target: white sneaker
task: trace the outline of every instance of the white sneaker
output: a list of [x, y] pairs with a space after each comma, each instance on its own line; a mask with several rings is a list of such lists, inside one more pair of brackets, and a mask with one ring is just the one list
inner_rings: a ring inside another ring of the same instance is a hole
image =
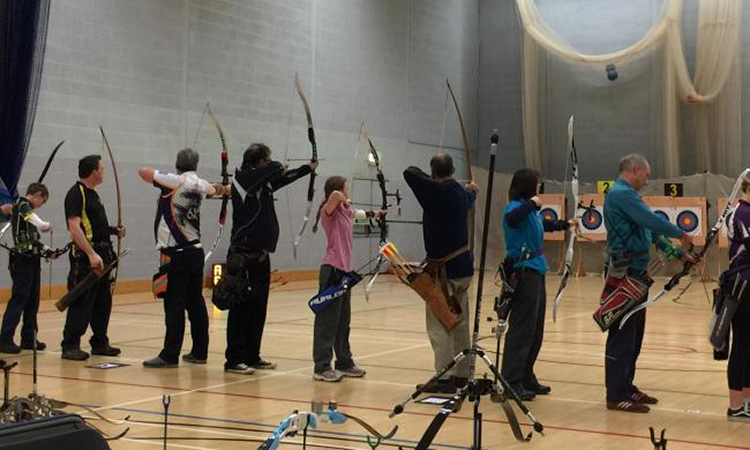
[[313, 380], [319, 381], [334, 382], [339, 382], [343, 378], [343, 374], [337, 370], [330, 369], [320, 373], [313, 373]]
[[244, 363], [239, 363], [230, 367], [225, 367], [225, 372], [236, 373], [246, 375], [253, 374], [256, 370]]

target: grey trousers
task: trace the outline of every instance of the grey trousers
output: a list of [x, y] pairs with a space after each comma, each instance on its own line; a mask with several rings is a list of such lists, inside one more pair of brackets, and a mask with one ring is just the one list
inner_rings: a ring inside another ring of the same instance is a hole
[[[468, 293], [472, 280], [472, 276], [448, 280], [448, 291], [458, 302], [461, 308], [460, 322], [453, 330], [447, 330], [429, 308], [425, 306], [426, 312], [426, 327], [428, 335], [434, 354], [434, 366], [437, 373], [452, 360], [455, 355], [471, 346], [469, 328], [469, 310]], [[469, 359], [466, 358], [444, 375], [442, 379], [447, 379], [452, 376], [461, 377], [469, 377]]]
[[[329, 306], [315, 314], [313, 346], [313, 357], [315, 364], [314, 373], [322, 373], [331, 369], [331, 362], [335, 351], [336, 359], [335, 369], [346, 370], [356, 365], [353, 360], [349, 341], [351, 314], [351, 293], [350, 291], [332, 302]], [[339, 282], [346, 273], [329, 265], [321, 265], [319, 277], [319, 293], [326, 288]]]

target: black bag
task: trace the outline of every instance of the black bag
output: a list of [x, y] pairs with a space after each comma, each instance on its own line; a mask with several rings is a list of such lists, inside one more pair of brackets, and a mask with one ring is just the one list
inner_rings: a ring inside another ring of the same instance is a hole
[[244, 269], [245, 263], [245, 258], [239, 253], [232, 253], [227, 257], [226, 272], [221, 277], [213, 290], [211, 301], [219, 310], [228, 310], [250, 299], [251, 287], [250, 282]]
[[740, 304], [744, 298], [744, 292], [747, 287], [748, 282], [740, 277], [739, 272], [747, 269], [749, 265], [743, 265], [726, 271], [720, 276], [718, 289], [714, 289], [712, 313], [709, 323], [709, 340], [715, 351], [722, 355], [722, 351], [728, 349], [730, 330], [732, 321]]
[[519, 276], [513, 268], [513, 259], [506, 258], [500, 265], [498, 269], [498, 273], [502, 281], [501, 292], [495, 299], [494, 308], [499, 320], [503, 321], [507, 321], [509, 315], [511, 310], [515, 293], [519, 280]]

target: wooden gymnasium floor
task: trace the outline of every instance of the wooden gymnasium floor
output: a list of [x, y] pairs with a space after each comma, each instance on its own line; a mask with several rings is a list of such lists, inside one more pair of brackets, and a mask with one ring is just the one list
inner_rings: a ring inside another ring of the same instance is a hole
[[[95, 406], [106, 416], [161, 422], [163, 393], [171, 395], [170, 418], [174, 422], [202, 423], [250, 430], [201, 429], [172, 425], [169, 430], [170, 437], [189, 437], [193, 440], [169, 440], [170, 449], [257, 448], [258, 443], [196, 440], [201, 438], [262, 439], [293, 409], [308, 410], [311, 399], [337, 400], [341, 410], [364, 418], [383, 432], [398, 424], [395, 444], [413, 448], [438, 408], [414, 403], [394, 420], [387, 419], [389, 409], [412, 393], [414, 385], [431, 377], [432, 354], [424, 330], [424, 307], [420, 300], [393, 277], [382, 276], [376, 284], [368, 304], [359, 286], [354, 292], [351, 341], [357, 363], [368, 371], [366, 378], [335, 383], [312, 382], [311, 351], [313, 316], [305, 303], [315, 289], [314, 282], [296, 282], [272, 292], [262, 355], [280, 365], [276, 371], [260, 371], [250, 377], [222, 372], [226, 316], [211, 310], [211, 342], [208, 366], [184, 365], [177, 369], [145, 370], [140, 361], [157, 355], [164, 333], [162, 305], [147, 294], [120, 295], [114, 308], [110, 326], [112, 343], [123, 349], [123, 358], [111, 358], [130, 366], [103, 371], [84, 366], [109, 359], [96, 357], [86, 363], [60, 360], [59, 344], [64, 316], [52, 309], [51, 302], [45, 302], [40, 317], [40, 338], [51, 346], [39, 359], [39, 390], [42, 395]], [[660, 399], [659, 405], [646, 415], [611, 412], [604, 408], [603, 367], [605, 337], [590, 319], [601, 282], [596, 276], [570, 280], [557, 324], [552, 323], [550, 294], [545, 342], [536, 368], [540, 380], [553, 388], [552, 394], [527, 403], [539, 421], [545, 425], [546, 436], [535, 435], [530, 444], [516, 443], [498, 406], [483, 400], [485, 449], [652, 449], [647, 428], [667, 429], [668, 449], [750, 449], [750, 424], [727, 422], [725, 414], [727, 408], [725, 362], [714, 362], [705, 334], [709, 307], [703, 285], [696, 281], [677, 304], [669, 297], [649, 311], [647, 330], [637, 376], [638, 387]], [[318, 448], [368, 449], [362, 430], [353, 424], [325, 424], [307, 440]], [[446, 422], [431, 448], [439, 449], [467, 448], [471, 443], [471, 406], [465, 407]], [[127, 437], [111, 444], [114, 449], [160, 448], [161, 440], [143, 441], [134, 438], [162, 436], [162, 425], [132, 423]], [[31, 389], [32, 359], [28, 351], [15, 358], [20, 365], [12, 371], [12, 395], [27, 394]], [[490, 315], [495, 288], [488, 279], [481, 323], [483, 336], [490, 333], [490, 324], [484, 316]], [[560, 277], [549, 276], [547, 292], [554, 293]], [[112, 434], [123, 428], [94, 421]], [[494, 349], [494, 339], [481, 341], [489, 349]], [[291, 443], [284, 448], [300, 448]]]

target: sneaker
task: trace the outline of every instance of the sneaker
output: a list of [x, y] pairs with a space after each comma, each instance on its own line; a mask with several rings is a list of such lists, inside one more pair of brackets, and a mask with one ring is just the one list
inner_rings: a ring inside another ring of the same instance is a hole
[[337, 369], [337, 371], [341, 373], [344, 377], [359, 378], [363, 377], [366, 373], [366, 371], [355, 365], [351, 367], [346, 369]]
[[91, 354], [93, 355], [108, 356], [112, 357], [117, 356], [121, 353], [121, 349], [107, 345], [106, 347], [100, 348], [92, 348]]
[[607, 409], [612, 410], [627, 412], [638, 413], [648, 413], [651, 409], [646, 405], [628, 400], [619, 402], [611, 401], [607, 401], [606, 405]]
[[89, 358], [89, 354], [86, 352], [78, 348], [72, 349], [63, 351], [61, 357], [63, 359], [73, 360], [77, 361], [81, 361], [85, 360]]
[[457, 389], [460, 389], [467, 385], [468, 381], [468, 377], [453, 377], [454, 381], [455, 384]]
[[528, 386], [526, 390], [530, 391], [537, 395], [547, 395], [551, 393], [551, 387], [549, 386], [537, 383], [537, 384], [532, 386]]
[[244, 363], [239, 363], [232, 366], [225, 367], [225, 372], [229, 372], [234, 373], [246, 375], [253, 374], [256, 370]]
[[317, 381], [334, 382], [339, 382], [344, 376], [342, 372], [334, 369], [330, 369], [320, 373], [314, 372], [313, 376], [313, 380]]
[[277, 364], [261, 359], [259, 359], [257, 363], [251, 364], [249, 366], [255, 369], [264, 370], [272, 370], [277, 368]]
[[636, 403], [647, 405], [654, 405], [658, 403], [658, 399], [650, 396], [646, 394], [639, 390], [638, 390], [631, 395], [630, 400]]
[[194, 364], [205, 364], [207, 363], [207, 359], [199, 359], [193, 356], [192, 354], [193, 353], [183, 354], [182, 359], [183, 361]]
[[178, 364], [169, 362], [163, 359], [159, 356], [145, 361], [143, 361], [143, 366], [147, 368], [174, 368], [178, 367]]
[[439, 393], [452, 394], [456, 392], [456, 385], [452, 377], [448, 379], [442, 379], [436, 380], [430, 383], [417, 385], [416, 387], [424, 393]]
[[534, 400], [536, 396], [535, 392], [527, 389], [521, 385], [511, 385], [512, 390], [517, 394], [520, 400], [525, 401], [530, 401]]
[[736, 409], [728, 408], [727, 413], [727, 418], [729, 421], [733, 421], [750, 422], [750, 402], [745, 402], [743, 405]]
[[0, 343], [0, 353], [15, 354], [17, 354], [21, 352], [21, 347], [17, 346], [14, 342], [2, 342], [4, 343]]
[[[27, 350], [33, 350], [33, 343], [31, 342], [26, 343], [22, 342], [21, 347], [22, 349]], [[45, 350], [47, 346], [44, 342], [38, 341], [37, 342], [37, 351], [41, 351]]]

